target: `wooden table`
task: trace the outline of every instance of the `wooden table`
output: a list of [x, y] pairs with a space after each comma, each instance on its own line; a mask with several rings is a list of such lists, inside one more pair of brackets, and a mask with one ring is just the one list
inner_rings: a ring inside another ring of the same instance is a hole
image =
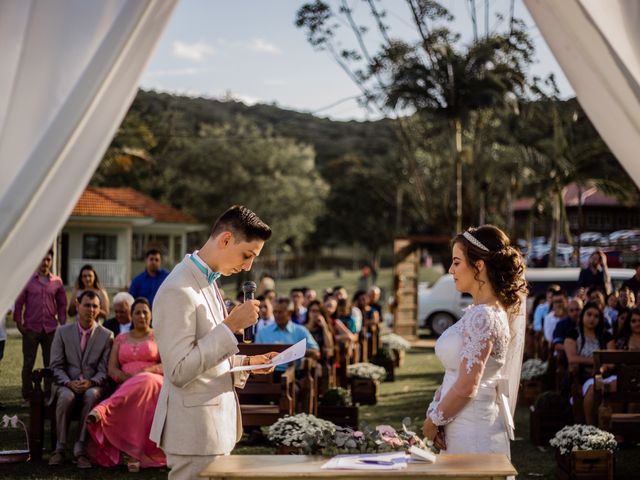
[[349, 470], [323, 470], [319, 467], [329, 459], [324, 457], [297, 455], [233, 455], [217, 457], [199, 476], [212, 480], [234, 479], [241, 478], [248, 480], [286, 478], [327, 478], [343, 480], [371, 478], [445, 478], [453, 480], [474, 479], [497, 480], [516, 475], [516, 471], [504, 454], [452, 454], [450, 455], [439, 455], [436, 464], [410, 463], [406, 469], [393, 471]]

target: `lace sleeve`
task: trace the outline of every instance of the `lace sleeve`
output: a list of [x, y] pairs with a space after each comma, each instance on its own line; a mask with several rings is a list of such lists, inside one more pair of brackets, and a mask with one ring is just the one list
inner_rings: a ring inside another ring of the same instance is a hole
[[498, 332], [496, 315], [491, 311], [485, 308], [477, 308], [472, 311], [462, 320], [459, 328], [460, 333], [463, 337], [463, 345], [460, 354], [461, 359], [458, 371], [458, 376], [455, 382], [439, 402], [435, 399], [429, 407], [427, 414], [434, 424], [440, 426], [450, 423], [471, 399], [475, 397], [478, 386], [482, 378], [486, 362], [492, 351]]

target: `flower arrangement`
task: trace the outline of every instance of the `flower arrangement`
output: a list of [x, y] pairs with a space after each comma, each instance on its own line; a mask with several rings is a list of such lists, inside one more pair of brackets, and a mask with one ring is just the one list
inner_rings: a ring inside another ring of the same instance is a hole
[[309, 443], [310, 439], [327, 433], [333, 435], [338, 427], [330, 421], [323, 420], [309, 414], [301, 413], [293, 416], [286, 416], [277, 420], [274, 424], [269, 427], [268, 439], [275, 444], [284, 446], [302, 448]]
[[544, 375], [547, 371], [548, 367], [548, 363], [540, 360], [540, 359], [533, 358], [529, 359], [523, 363], [521, 373], [521, 380], [531, 380]]
[[374, 428], [364, 425], [359, 431], [348, 427], [340, 427], [306, 414], [299, 414], [292, 417], [284, 417], [269, 428], [269, 440], [278, 445], [298, 447], [303, 454], [319, 454], [327, 456], [333, 456], [339, 454], [377, 453], [406, 450], [411, 446], [415, 445], [421, 448], [426, 448], [419, 436], [414, 432], [410, 430], [411, 420], [407, 418], [403, 420], [402, 431], [397, 431], [389, 425], [380, 425]]
[[556, 433], [554, 437], [549, 442], [551, 446], [559, 449], [561, 455], [569, 454], [574, 451], [585, 450], [606, 450], [611, 452], [615, 451], [617, 444], [614, 435], [610, 433], [593, 426], [578, 424], [576, 425], [566, 426]]
[[410, 343], [404, 338], [401, 336], [393, 333], [389, 333], [381, 336], [381, 340], [383, 347], [393, 350], [404, 351], [409, 350], [411, 347]]
[[346, 407], [352, 405], [352, 401], [351, 392], [347, 389], [338, 387], [331, 389], [327, 390], [322, 396], [320, 400], [320, 404], [324, 406]]
[[357, 363], [347, 366], [347, 377], [351, 378], [364, 379], [369, 379], [378, 382], [384, 380], [386, 376], [386, 372], [384, 368], [370, 363]]

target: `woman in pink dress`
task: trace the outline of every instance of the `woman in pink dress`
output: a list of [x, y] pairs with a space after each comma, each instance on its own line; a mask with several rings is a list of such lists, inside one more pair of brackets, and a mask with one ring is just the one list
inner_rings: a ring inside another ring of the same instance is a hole
[[129, 470], [136, 471], [141, 467], [157, 467], [166, 466], [165, 454], [149, 439], [149, 435], [157, 401], [163, 381], [163, 373], [157, 346], [151, 327], [151, 308], [146, 298], [137, 298], [131, 307], [133, 327], [131, 331], [117, 336], [114, 342], [109, 361], [109, 374], [119, 385], [116, 391], [92, 410], [87, 419], [91, 440], [89, 444], [89, 453], [94, 463], [107, 467], [121, 464], [121, 455], [126, 455]]

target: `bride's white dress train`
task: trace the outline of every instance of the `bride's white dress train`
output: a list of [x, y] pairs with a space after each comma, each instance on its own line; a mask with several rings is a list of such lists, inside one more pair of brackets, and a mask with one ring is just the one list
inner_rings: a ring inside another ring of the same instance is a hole
[[[468, 308], [462, 318], [443, 333], [436, 343], [435, 350], [437, 356], [445, 368], [445, 375], [442, 384], [428, 409], [427, 414], [438, 419], [438, 424], [445, 424], [446, 454], [461, 453], [503, 453], [510, 457], [508, 406], [504, 409], [500, 403], [504, 384], [501, 375], [504, 365], [510, 337], [508, 318], [506, 312], [502, 308], [483, 305], [475, 305]], [[487, 348], [491, 349], [483, 371], [476, 395], [452, 418], [447, 416], [447, 412], [439, 411], [439, 403], [457, 380], [461, 369], [465, 369], [467, 374], [478, 373]], [[501, 389], [498, 395], [499, 384]]]

